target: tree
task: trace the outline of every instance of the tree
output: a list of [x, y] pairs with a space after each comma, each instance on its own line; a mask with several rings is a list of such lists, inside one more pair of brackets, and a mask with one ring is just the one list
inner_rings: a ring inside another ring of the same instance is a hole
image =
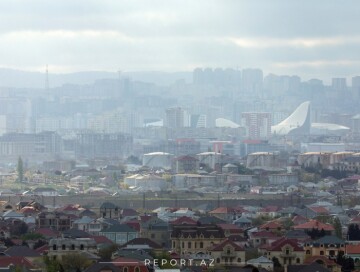
[[112, 244], [112, 245], [104, 247], [99, 250], [98, 254], [101, 259], [101, 261], [110, 261], [113, 253], [118, 249], [118, 246], [116, 244]]
[[342, 239], [342, 226], [340, 221], [338, 217], [335, 217], [333, 220], [332, 224], [335, 230], [335, 234], [338, 238]]
[[63, 272], [64, 270], [61, 265], [57, 260], [53, 259], [51, 259], [47, 256], [45, 256], [44, 259], [44, 263], [46, 267], [46, 271], [49, 272]]
[[351, 241], [359, 241], [360, 239], [360, 230], [358, 225], [356, 224], [350, 224], [348, 228], [348, 234], [347, 232], [348, 240]]
[[24, 222], [21, 222], [14, 224], [11, 229], [10, 232], [12, 236], [21, 236], [27, 233], [28, 229], [28, 225]]
[[62, 259], [60, 263], [64, 270], [65, 271], [82, 271], [84, 270], [91, 265], [91, 261], [87, 258], [84, 256], [80, 254], [67, 254], [62, 256]]
[[17, 167], [18, 181], [21, 182], [23, 181], [24, 177], [24, 171], [22, 158], [19, 155]]

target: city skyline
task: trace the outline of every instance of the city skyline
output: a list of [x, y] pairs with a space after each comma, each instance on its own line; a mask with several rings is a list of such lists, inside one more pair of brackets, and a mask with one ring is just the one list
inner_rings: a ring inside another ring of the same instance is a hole
[[342, 2], [338, 1], [327, 2], [323, 1], [294, 3], [279, 1], [223, 1], [174, 1], [170, 3], [165, 1], [108, 1], [104, 2], [90, 1], [79, 1], [75, 3], [71, 1], [33, 1], [25, 3], [21, 1], [3, 1], [0, 5], [1, 15], [4, 19], [0, 31], [2, 67], [44, 72], [47, 63], [51, 72], [63, 73], [94, 70], [107, 71], [163, 71], [167, 72], [190, 71], [197, 67], [262, 68], [265, 74], [270, 73], [291, 75], [296, 74], [305, 79], [320, 78], [327, 82], [334, 76], [349, 77], [357, 75], [360, 65], [360, 58], [357, 48], [360, 42], [360, 33], [356, 27], [358, 19], [356, 12], [359, 3], [355, 1]]

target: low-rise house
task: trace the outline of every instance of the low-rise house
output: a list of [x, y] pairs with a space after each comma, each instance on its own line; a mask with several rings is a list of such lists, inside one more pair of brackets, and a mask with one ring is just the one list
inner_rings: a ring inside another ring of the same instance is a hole
[[249, 241], [252, 245], [254, 247], [258, 247], [262, 245], [270, 244], [279, 238], [278, 237], [278, 236], [272, 232], [262, 230], [264, 231], [261, 231], [249, 233]]
[[4, 212], [1, 217], [4, 219], [2, 220], [15, 219], [23, 220], [25, 216], [21, 213], [17, 212], [13, 210], [9, 210], [5, 212]]
[[287, 268], [287, 272], [315, 272], [313, 271], [320, 272], [332, 272], [331, 270], [318, 263], [315, 262], [311, 264], [293, 265], [288, 265]]
[[345, 247], [345, 252], [344, 256], [347, 257], [351, 258], [355, 261], [353, 262], [359, 264], [360, 260], [360, 244], [346, 244]]
[[281, 209], [280, 207], [276, 206], [268, 206], [261, 209], [257, 212], [257, 216], [265, 216], [274, 218], [274, 217], [278, 216]]
[[183, 256], [201, 251], [204, 252], [215, 244], [219, 244], [225, 240], [225, 235], [223, 230], [219, 227], [215, 225], [177, 225], [173, 227], [171, 234], [171, 247], [172, 251], [178, 254]]
[[306, 243], [304, 247], [306, 256], [306, 258], [309, 257], [320, 256], [324, 256], [329, 259], [336, 259], [339, 253], [344, 254], [345, 252], [345, 241], [335, 236], [325, 236], [317, 240]]
[[148, 272], [148, 268], [146, 266], [143, 261], [139, 261], [135, 259], [126, 258], [122, 257], [118, 257], [110, 262], [102, 262], [96, 263], [87, 268], [84, 272], [97, 272], [101, 271], [122, 272]]
[[252, 225], [252, 221], [243, 215], [237, 219], [233, 221], [233, 224], [243, 229], [247, 229], [251, 227]]
[[263, 256], [260, 256], [260, 257], [253, 259], [248, 260], [246, 263], [249, 265], [251, 265], [259, 269], [263, 268], [268, 270], [269, 271], [273, 271], [274, 269], [274, 263], [270, 260], [267, 258]]
[[233, 224], [217, 224], [223, 231], [225, 235], [225, 237], [228, 237], [234, 235], [238, 235], [243, 236], [243, 230], [237, 226]]
[[79, 229], [89, 233], [89, 234], [96, 235], [101, 231], [102, 227], [101, 223], [99, 222], [95, 219], [85, 216], [83, 217], [78, 219], [73, 222], [73, 228]]
[[116, 218], [116, 219], [120, 217], [120, 208], [114, 204], [110, 202], [104, 202], [100, 207], [100, 216], [104, 218]]
[[163, 247], [159, 244], [150, 239], [146, 238], [137, 238], [133, 239], [124, 244], [121, 248], [125, 250], [144, 250], [148, 252], [152, 251], [155, 253], [159, 253], [159, 254], [163, 252]]
[[241, 209], [237, 209], [229, 207], [220, 207], [208, 213], [211, 215], [217, 217], [225, 221], [230, 223], [237, 219], [237, 218], [241, 217], [243, 210]]
[[185, 156], [181, 156], [174, 159], [172, 163], [172, 168], [175, 173], [195, 173], [199, 168], [199, 160], [194, 157], [186, 155]]
[[[21, 269], [20, 271], [33, 271], [35, 268], [35, 266], [32, 261], [31, 262], [28, 258], [19, 256], [1, 256], [0, 261], [1, 272], [2, 271], [16, 271], [16, 268]], [[9, 270], [4, 270], [7, 268]]]
[[260, 226], [259, 227], [260, 230], [264, 230], [269, 231], [276, 233], [279, 233], [283, 231], [284, 230], [283, 225], [276, 221], [270, 221], [265, 223]]
[[234, 266], [232, 265], [239, 266], [245, 263], [245, 252], [244, 248], [232, 241], [228, 239], [227, 239], [217, 244], [216, 244], [208, 249], [208, 251], [213, 259], [215, 260], [215, 265], [229, 265]]
[[296, 264], [302, 264], [305, 258], [305, 253], [304, 249], [300, 246], [296, 240], [289, 239], [282, 237], [274, 242], [269, 246], [265, 249], [265, 256], [271, 261], [274, 257], [278, 259], [280, 264], [285, 267], [289, 265]]
[[151, 217], [151, 218], [145, 221], [141, 221], [140, 228], [140, 236], [143, 238], [148, 238], [165, 247], [169, 246], [170, 234], [170, 232], [169, 223], [162, 220], [156, 217]]
[[332, 235], [334, 232], [334, 228], [332, 225], [319, 222], [318, 220], [311, 220], [307, 222], [299, 225], [294, 226], [293, 229], [298, 230], [303, 230], [306, 232], [311, 231], [314, 229], [319, 231], [324, 230], [325, 234], [328, 235]]
[[33, 190], [33, 194], [39, 196], [58, 196], [58, 192], [54, 189], [52, 188], [48, 188], [38, 187]]
[[54, 211], [56, 212], [41, 212], [38, 216], [36, 220], [36, 224], [38, 228], [48, 228], [53, 229], [58, 231], [62, 231], [67, 230], [71, 228], [71, 218], [69, 215], [59, 212]]
[[106, 237], [115, 243], [119, 245], [122, 245], [128, 242], [133, 239], [137, 238], [138, 236], [138, 232], [129, 226], [125, 224], [120, 224], [118, 225], [114, 225], [106, 229], [99, 232], [99, 235], [102, 235]]
[[67, 238], [57, 238], [55, 239], [51, 239], [49, 242], [49, 249], [48, 256], [51, 258], [56, 258], [57, 260], [61, 260], [64, 255], [84, 252], [95, 253], [97, 253], [97, 245], [94, 239], [90, 238], [79, 238], [75, 239]]

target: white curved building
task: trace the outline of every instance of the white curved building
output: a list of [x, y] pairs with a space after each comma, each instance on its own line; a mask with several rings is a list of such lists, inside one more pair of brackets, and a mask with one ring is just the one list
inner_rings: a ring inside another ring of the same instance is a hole
[[272, 134], [280, 135], [297, 134], [309, 134], [310, 132], [310, 103], [311, 102], [307, 101], [301, 104], [290, 116], [278, 124], [271, 127], [271, 130]]
[[215, 126], [218, 127], [236, 128], [242, 127], [240, 125], [230, 120], [223, 118], [217, 118], [215, 121]]
[[144, 154], [143, 157], [143, 166], [146, 166], [152, 168], [157, 167], [166, 169], [170, 169], [172, 160], [174, 157], [174, 155], [172, 154], [167, 153], [163, 152], [154, 152], [152, 153]]
[[321, 135], [330, 133], [333, 134], [340, 134], [348, 132], [351, 129], [348, 127], [336, 124], [330, 123], [312, 123], [311, 126], [311, 134], [316, 134]]
[[269, 169], [277, 167], [278, 165], [277, 161], [278, 155], [274, 153], [270, 152], [257, 152], [249, 154], [248, 153], [247, 158], [246, 167], [250, 169]]

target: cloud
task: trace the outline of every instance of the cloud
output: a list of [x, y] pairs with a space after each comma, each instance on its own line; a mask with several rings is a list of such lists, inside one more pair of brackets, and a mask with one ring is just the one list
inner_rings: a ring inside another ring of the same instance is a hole
[[[31, 69], [49, 64], [50, 68], [60, 71], [93, 70], [168, 70], [172, 71], [191, 69], [197, 66], [228, 67], [256, 67], [275, 70], [282, 73], [294, 71], [306, 73], [316, 67], [325, 72], [328, 66], [343, 61], [339, 66], [350, 72], [356, 67], [360, 70], [359, 56], [360, 30], [358, 26], [358, 13], [360, 2], [353, 0], [345, 1], [305, 0], [301, 1], [265, 0], [229, 0], [225, 1], [213, 0], [151, 0], [76, 0], [2, 0], [0, 4], [0, 16], [2, 20], [0, 27], [0, 56], [3, 66], [25, 69]], [[317, 65], [319, 61], [326, 64]]]

